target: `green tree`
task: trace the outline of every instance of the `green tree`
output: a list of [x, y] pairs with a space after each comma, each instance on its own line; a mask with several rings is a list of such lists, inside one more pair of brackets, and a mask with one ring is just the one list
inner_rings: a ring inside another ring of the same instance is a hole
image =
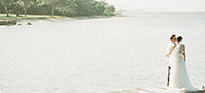
[[38, 0], [42, 2], [40, 3], [51, 6], [51, 15], [53, 18], [54, 15], [55, 9], [57, 6], [57, 9], [60, 9], [64, 7], [66, 8], [64, 5], [68, 3], [68, 0]]
[[107, 5], [105, 9], [105, 12], [113, 12], [111, 13], [115, 12], [115, 8], [114, 5]]
[[27, 11], [29, 7], [30, 7], [33, 2], [34, 4], [33, 0], [19, 0], [17, 1], [16, 2], [17, 6], [18, 5], [23, 9], [25, 17], [27, 17]]
[[97, 10], [97, 15], [103, 15], [104, 12], [106, 7], [108, 4], [107, 2], [103, 1], [95, 1], [96, 3], [96, 10], [97, 8], [96, 12]]
[[14, 11], [14, 13], [20, 13], [24, 12], [25, 16], [27, 16], [27, 14], [40, 15], [50, 15], [53, 17], [55, 13], [55, 15], [74, 16], [86, 16], [101, 15], [105, 15], [109, 16], [114, 15], [115, 9], [116, 8], [112, 5], [109, 5], [108, 3], [103, 0], [98, 1], [94, 0], [0, 0], [0, 10], [5, 10], [5, 11], [8, 17], [8, 10]]
[[76, 4], [72, 1], [74, 0], [59, 0], [59, 1], [55, 8], [57, 11], [65, 15], [67, 15], [67, 13], [75, 13], [74, 8], [75, 10]]
[[7, 15], [7, 17], [9, 17], [8, 13], [7, 6], [12, 3], [12, 0], [0, 0], [1, 5], [3, 5], [6, 13]]

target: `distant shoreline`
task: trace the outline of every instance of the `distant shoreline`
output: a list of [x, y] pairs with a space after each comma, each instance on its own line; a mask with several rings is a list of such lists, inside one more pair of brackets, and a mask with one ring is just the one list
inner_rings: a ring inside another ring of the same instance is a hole
[[122, 17], [129, 17], [125, 15], [108, 16], [102, 16], [104, 15], [100, 16], [84, 16], [72, 17], [60, 16], [56, 16], [52, 17], [45, 15], [29, 15], [26, 17], [16, 17], [13, 15], [7, 18], [6, 15], [7, 14], [2, 14], [0, 15], [4, 15], [0, 17], [0, 24], [2, 21], [6, 21], [9, 20], [7, 21], [16, 20], [18, 23], [17, 22], [17, 26], [19, 22], [22, 23], [22, 22], [24, 23], [26, 21], [34, 21], [45, 20], [49, 20], [56, 21], [54, 20], [59, 21], [66, 20], [70, 21], [79, 20], [96, 19], [107, 18]]
[[119, 17], [126, 17], [126, 15], [124, 15], [116, 13], [116, 15], [114, 16], [107, 16], [103, 15], [89, 16], [79, 16], [73, 17], [61, 16], [57, 16], [57, 15], [53, 17], [52, 17], [49, 15], [27, 15], [27, 17], [23, 16], [19, 17], [17, 17], [14, 15], [10, 15], [10, 17], [6, 17], [6, 14], [0, 14], [0, 20], [23, 20], [27, 19], [31, 20], [46, 19], [87, 19], [100, 18], [104, 18]]

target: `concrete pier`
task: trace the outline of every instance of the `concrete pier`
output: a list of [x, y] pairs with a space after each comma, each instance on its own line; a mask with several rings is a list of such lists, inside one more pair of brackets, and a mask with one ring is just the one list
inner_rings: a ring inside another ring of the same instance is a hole
[[[150, 87], [146, 88], [139, 88], [135, 89], [125, 90], [113, 92], [108, 92], [111, 93], [172, 93], [172, 92], [167, 90], [167, 88], [163, 87]], [[201, 87], [197, 87], [195, 88], [199, 90], [198, 91], [190, 92], [178, 92], [181, 93], [205, 93], [205, 89], [204, 91], [203, 86], [199, 86]]]

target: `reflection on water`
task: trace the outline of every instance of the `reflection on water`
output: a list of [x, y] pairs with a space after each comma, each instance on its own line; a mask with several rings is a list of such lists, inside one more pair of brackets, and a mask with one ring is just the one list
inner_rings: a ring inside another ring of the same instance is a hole
[[133, 17], [114, 18], [96, 19], [87, 20], [67, 21], [53, 22], [45, 21], [33, 22], [32, 26], [0, 27], [0, 86], [1, 93], [39, 93], [89, 93], [106, 92], [143, 87], [156, 86], [166, 86], [167, 66], [165, 60], [166, 47], [169, 42], [169, 36], [173, 33], [183, 36], [186, 47], [188, 69], [193, 85], [197, 85], [197, 86], [205, 84], [204, 74], [205, 48], [205, 31], [205, 13], [160, 13], [156, 14], [151, 13], [147, 14], [138, 14]]

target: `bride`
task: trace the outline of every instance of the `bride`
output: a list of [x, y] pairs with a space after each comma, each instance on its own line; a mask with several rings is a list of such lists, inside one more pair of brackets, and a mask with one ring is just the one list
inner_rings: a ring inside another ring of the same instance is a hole
[[195, 91], [197, 90], [191, 85], [190, 79], [188, 75], [186, 64], [185, 46], [186, 45], [181, 44], [182, 38], [180, 35], [178, 38], [177, 36], [177, 41], [178, 43], [174, 46], [172, 50], [167, 56], [169, 56], [169, 60], [171, 68], [170, 75], [170, 83], [168, 88], [166, 89], [173, 91], [184, 92], [182, 91], [186, 92]]

